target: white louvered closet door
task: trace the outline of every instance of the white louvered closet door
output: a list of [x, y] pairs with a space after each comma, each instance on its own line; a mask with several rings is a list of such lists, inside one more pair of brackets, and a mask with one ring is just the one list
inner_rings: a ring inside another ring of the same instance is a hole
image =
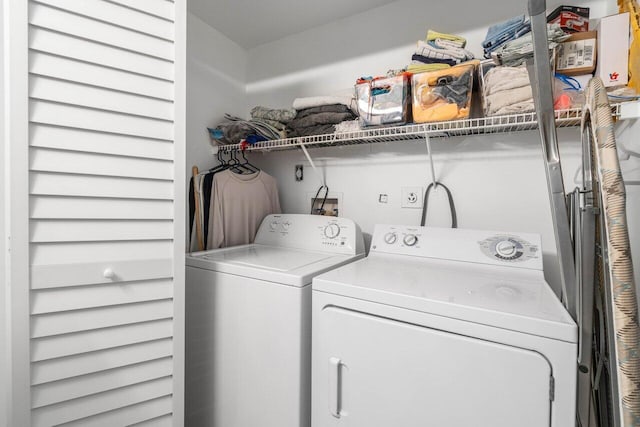
[[29, 0], [29, 216], [31, 424], [36, 427], [57, 425], [74, 426], [175, 425], [174, 410], [180, 395], [175, 395], [176, 343], [175, 298], [179, 279], [174, 277], [175, 263], [175, 205], [184, 201], [176, 198], [175, 158], [175, 3], [167, 0]]

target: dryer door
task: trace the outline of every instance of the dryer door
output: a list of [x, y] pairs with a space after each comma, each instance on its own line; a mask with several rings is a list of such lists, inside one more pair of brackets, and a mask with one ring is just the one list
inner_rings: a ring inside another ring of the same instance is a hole
[[343, 426], [362, 427], [387, 427], [391, 426], [414, 427], [436, 426], [445, 427], [548, 427], [550, 423], [550, 390], [551, 366], [539, 353], [378, 317], [335, 307], [327, 307], [314, 320], [314, 330], [319, 345], [314, 348], [313, 427]]

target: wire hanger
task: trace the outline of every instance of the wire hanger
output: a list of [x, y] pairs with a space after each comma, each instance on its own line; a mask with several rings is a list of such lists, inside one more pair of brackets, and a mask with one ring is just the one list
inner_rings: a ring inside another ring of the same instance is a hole
[[260, 169], [251, 163], [249, 161], [245, 155], [245, 151], [243, 148], [241, 151], [242, 158], [245, 160], [239, 164], [251, 171], [251, 173], [255, 173], [260, 171]]
[[457, 228], [457, 215], [454, 202], [451, 191], [449, 190], [447, 186], [436, 180], [435, 168], [434, 165], [429, 135], [425, 131], [425, 141], [428, 153], [432, 182], [428, 186], [424, 194], [422, 215], [421, 222], [421, 226], [425, 226], [426, 224], [429, 197], [432, 189], [437, 191], [438, 187], [442, 187], [445, 191], [448, 198], [451, 216], [451, 228]]

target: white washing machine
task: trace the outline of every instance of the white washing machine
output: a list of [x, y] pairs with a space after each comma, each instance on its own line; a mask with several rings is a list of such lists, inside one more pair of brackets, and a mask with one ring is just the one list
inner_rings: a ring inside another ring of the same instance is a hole
[[306, 215], [270, 215], [263, 221], [253, 244], [189, 254], [186, 258], [186, 420], [187, 426], [226, 427], [306, 427], [310, 425], [311, 283], [313, 276], [364, 257], [363, 236], [354, 222], [348, 219]]
[[370, 253], [367, 258], [316, 277], [313, 281], [313, 299], [312, 426], [387, 427], [391, 426], [412, 427], [567, 427], [575, 425], [577, 326], [543, 278], [540, 237], [536, 235], [433, 228], [379, 225], [375, 228]]

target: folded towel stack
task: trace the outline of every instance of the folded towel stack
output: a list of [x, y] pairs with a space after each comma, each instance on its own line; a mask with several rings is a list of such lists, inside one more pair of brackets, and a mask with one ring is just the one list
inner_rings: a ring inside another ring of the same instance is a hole
[[488, 29], [486, 37], [482, 44], [485, 58], [491, 58], [491, 54], [509, 41], [514, 40], [530, 32], [531, 30], [530, 22], [526, 20], [524, 15], [521, 15], [492, 26]]
[[515, 114], [534, 111], [535, 107], [527, 69], [523, 66], [518, 67], [496, 66], [489, 70], [484, 77], [484, 91], [485, 113], [488, 116]]
[[[350, 107], [352, 100], [350, 97], [315, 97], [311, 98], [299, 98], [294, 101], [294, 105], [298, 111], [294, 119], [287, 123], [287, 137], [298, 137], [325, 134], [330, 134], [336, 132], [336, 125], [344, 121], [349, 121], [357, 118]], [[335, 102], [330, 105], [326, 102]]]
[[412, 63], [407, 67], [407, 71], [414, 73], [441, 70], [456, 65], [474, 58], [474, 54], [465, 49], [466, 43], [466, 39], [456, 35], [447, 34], [429, 30], [426, 39], [418, 41], [416, 50], [412, 56]]
[[[529, 32], [521, 36], [504, 43], [491, 53], [491, 57], [496, 63], [509, 66], [517, 66], [523, 64], [529, 58], [533, 57], [533, 42], [531, 33]], [[569, 35], [565, 34], [558, 22], [553, 24], [547, 24], [547, 29], [549, 49], [555, 48], [557, 44], [567, 39]]]

